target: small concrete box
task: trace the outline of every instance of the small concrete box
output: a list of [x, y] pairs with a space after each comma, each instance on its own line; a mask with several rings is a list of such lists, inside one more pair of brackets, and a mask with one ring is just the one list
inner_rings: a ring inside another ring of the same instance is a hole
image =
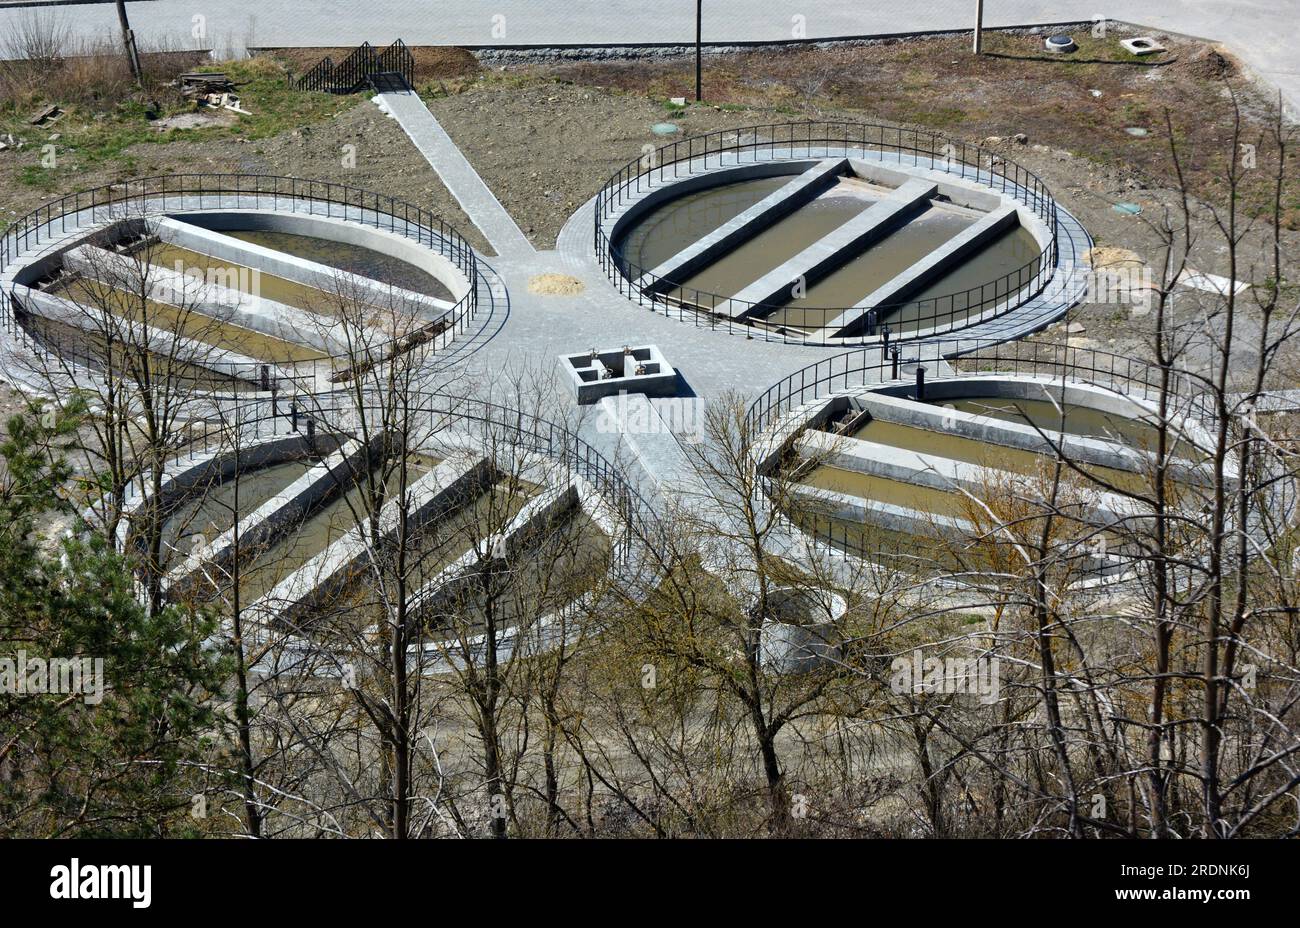
[[597, 350], [561, 356], [561, 365], [573, 386], [579, 405], [588, 405], [608, 396], [614, 396], [621, 392], [640, 393], [649, 396], [673, 396], [676, 391], [676, 373], [655, 345], [648, 345], [608, 350]]

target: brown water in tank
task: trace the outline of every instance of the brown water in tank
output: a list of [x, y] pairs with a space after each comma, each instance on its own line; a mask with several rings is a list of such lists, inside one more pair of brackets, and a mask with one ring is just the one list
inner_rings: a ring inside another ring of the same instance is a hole
[[843, 308], [852, 306], [912, 266], [918, 261], [974, 223], [974, 217], [944, 208], [931, 206], [806, 291], [805, 296], [762, 318], [765, 323], [815, 330], [829, 324]]
[[259, 387], [253, 381], [231, 376], [203, 367], [167, 358], [163, 354], [135, 349], [125, 350], [119, 341], [114, 342], [110, 353], [108, 339], [102, 334], [38, 316], [28, 316], [22, 320], [22, 326], [35, 340], [67, 362], [73, 362], [101, 372], [111, 368], [118, 371], [126, 370], [128, 364], [135, 364], [142, 354], [150, 359], [151, 376], [171, 378], [173, 382], [197, 389], [236, 393], [256, 391]]
[[791, 181], [792, 175], [743, 181], [687, 194], [669, 201], [638, 222], [616, 245], [626, 261], [641, 268], [640, 273], [648, 272]]
[[189, 554], [198, 538], [202, 537], [209, 543], [234, 526], [236, 513], [244, 519], [308, 470], [314, 462], [306, 460], [295, 460], [246, 472], [222, 482], [196, 488], [190, 499], [177, 508], [163, 525], [163, 549], [175, 552], [169, 559], [171, 563], [180, 563]]
[[[356, 482], [332, 501], [316, 510], [284, 536], [260, 552], [250, 555], [250, 561], [242, 568], [240, 578], [241, 599], [249, 604], [270, 592], [276, 585], [354, 528], [359, 516], [366, 517], [365, 502], [367, 491], [363, 482]], [[432, 458], [413, 459], [407, 475], [408, 486], [438, 463]], [[384, 485], [386, 500], [392, 499], [400, 485], [400, 474], [395, 472], [388, 475]]]
[[105, 311], [126, 320], [168, 330], [195, 341], [218, 348], [230, 349], [253, 359], [270, 363], [286, 363], [325, 360], [328, 356], [324, 352], [227, 322], [222, 322], [191, 307], [181, 307], [149, 299], [143, 299], [138, 295], [78, 276], [72, 276], [59, 281], [48, 291], [84, 305], [88, 320], [93, 318], [95, 313]]
[[[1016, 293], [1030, 283], [1039, 263], [1041, 250], [1035, 237], [1024, 227], [1016, 227], [1004, 233], [961, 265], [912, 297], [903, 305], [882, 314], [882, 322], [889, 324], [893, 331], [905, 333], [949, 322], [950, 309], [959, 323], [972, 312], [978, 314]], [[1006, 275], [1023, 269], [1024, 273], [1008, 282], [1003, 280]]]
[[[1025, 475], [1044, 473], [1052, 466], [1051, 447], [1044, 443], [1042, 453], [979, 441], [941, 431], [902, 425], [873, 419], [853, 434], [853, 438], [875, 442], [897, 448], [959, 461], [982, 467]], [[1124, 490], [1140, 492], [1149, 487], [1145, 475], [1126, 470], [1094, 465], [1081, 465], [1082, 470]], [[1078, 483], [1087, 479], [1066, 467], [1062, 474], [1062, 480], [1069, 483]]]
[[335, 317], [340, 314], [341, 304], [340, 296], [238, 263], [208, 255], [180, 246], [167, 243], [155, 243], [142, 252], [150, 264], [173, 271], [180, 268], [182, 273], [200, 270], [209, 282], [326, 317]]
[[[666, 294], [667, 298], [691, 303], [704, 299], [692, 291], [730, 297], [870, 208], [881, 197], [855, 185], [839, 184], [765, 230], [686, 280], [680, 289]], [[712, 309], [712, 304], [706, 300], [701, 308]]]

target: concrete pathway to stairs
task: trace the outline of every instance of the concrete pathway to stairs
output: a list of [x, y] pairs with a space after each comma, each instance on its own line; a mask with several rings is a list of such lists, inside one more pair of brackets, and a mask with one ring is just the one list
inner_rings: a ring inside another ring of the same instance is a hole
[[475, 225], [483, 234], [498, 256], [510, 258], [532, 255], [535, 251], [517, 224], [484, 182], [414, 90], [381, 92], [377, 97], [384, 109], [393, 115]]

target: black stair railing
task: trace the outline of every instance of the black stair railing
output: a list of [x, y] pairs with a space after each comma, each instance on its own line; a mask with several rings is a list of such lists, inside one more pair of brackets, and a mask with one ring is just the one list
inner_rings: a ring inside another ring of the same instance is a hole
[[381, 73], [388, 75], [398, 75], [408, 88], [414, 85], [415, 58], [407, 45], [399, 38], [394, 42], [378, 56]]
[[414, 83], [414, 58], [409, 48], [400, 38], [380, 52], [365, 41], [345, 59], [336, 64], [327, 56], [298, 80], [297, 87], [302, 90], [340, 94], [355, 93], [369, 86], [381, 91], [408, 88]]

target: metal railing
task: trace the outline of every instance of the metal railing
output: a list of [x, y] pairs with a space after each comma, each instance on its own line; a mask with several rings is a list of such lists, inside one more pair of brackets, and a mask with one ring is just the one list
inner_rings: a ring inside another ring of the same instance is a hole
[[365, 41], [337, 65], [328, 55], [299, 78], [296, 85], [300, 90], [338, 94], [351, 94], [373, 85], [376, 77], [392, 75], [400, 76], [408, 87], [414, 84], [414, 58], [406, 44], [399, 38], [381, 52]]
[[[363, 358], [341, 356], [315, 361], [246, 364], [203, 361], [201, 367], [270, 390], [292, 391], [304, 384], [338, 383], [353, 362], [385, 358], [423, 333], [446, 341], [467, 330], [478, 308], [478, 265], [472, 246], [445, 221], [425, 209], [388, 196], [333, 182], [269, 175], [207, 174], [178, 174], [132, 180], [70, 194], [42, 206], [15, 221], [0, 237], [0, 276], [10, 270], [19, 257], [81, 228], [87, 229], [109, 223], [180, 211], [230, 208], [232, 198], [242, 208], [266, 208], [348, 220], [406, 237], [430, 248], [454, 265], [468, 283], [467, 293], [448, 310], [421, 330], [384, 344], [370, 347]], [[40, 357], [93, 361], [102, 352], [74, 345], [70, 339], [42, 340], [28, 331], [19, 318], [26, 310], [16, 286], [9, 287], [8, 299], [0, 300], [0, 328]]]
[[378, 397], [360, 398], [351, 394], [251, 397], [236, 406], [226, 408], [207, 430], [190, 429], [194, 437], [176, 457], [193, 460], [200, 456], [246, 448], [256, 441], [292, 435], [359, 435], [365, 422], [372, 433], [388, 428], [406, 429], [423, 441], [467, 424], [479, 429], [485, 455], [497, 452], [537, 454], [559, 463], [567, 472], [581, 477], [615, 511], [631, 538], [642, 538], [654, 514], [642, 496], [624, 477], [622, 471], [568, 427], [514, 408], [470, 397], [435, 391], [415, 391], [403, 395], [399, 409]]
[[[1034, 173], [988, 149], [921, 130], [850, 122], [812, 122], [765, 125], [718, 131], [673, 142], [623, 166], [595, 196], [594, 243], [600, 265], [623, 294], [656, 312], [705, 327], [772, 341], [843, 346], [876, 341], [887, 329], [897, 338], [932, 336], [956, 330], [978, 319], [995, 318], [1038, 294], [1052, 280], [1057, 264], [1057, 204], [1044, 183]], [[852, 157], [869, 151], [894, 154], [900, 162], [942, 170], [957, 177], [975, 181], [1023, 203], [1042, 220], [1051, 234], [1044, 250], [1022, 266], [986, 284], [943, 295], [864, 307], [806, 307], [796, 301], [786, 304], [750, 302], [679, 286], [682, 281], [654, 276], [653, 270], [634, 263], [613, 241], [605, 223], [627, 203], [664, 183], [721, 167], [802, 158]], [[797, 324], [763, 319], [784, 306], [802, 317]], [[854, 309], [848, 336], [836, 337], [833, 332], [846, 327], [835, 320]]]
[[[997, 373], [1042, 378], [1101, 387], [1144, 402], [1158, 401], [1163, 373], [1158, 366], [1131, 357], [1098, 350], [1037, 342], [1005, 342], [967, 338], [934, 341], [892, 348], [864, 347], [830, 357], [791, 373], [752, 402], [747, 417], [751, 435], [765, 434], [789, 411], [834, 394], [858, 388], [874, 388], [903, 382], [901, 366], [942, 362], [953, 365], [956, 376], [977, 376]], [[1184, 373], [1169, 371], [1169, 391], [1180, 414], [1204, 421], [1214, 418], [1214, 408]], [[940, 374], [931, 368], [932, 378]]]

